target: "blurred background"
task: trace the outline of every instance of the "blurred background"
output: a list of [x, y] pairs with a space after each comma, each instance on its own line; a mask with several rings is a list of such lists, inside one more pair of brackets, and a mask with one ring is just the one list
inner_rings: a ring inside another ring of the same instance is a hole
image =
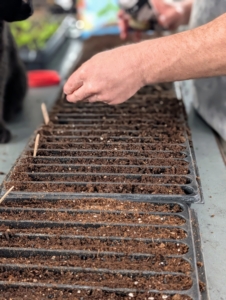
[[117, 13], [119, 9], [117, 4], [118, 0], [103, 0], [99, 1], [87, 0], [33, 0], [34, 8], [35, 11], [32, 17], [27, 20], [10, 24], [11, 29], [19, 49], [19, 53], [28, 70], [41, 69], [46, 69], [51, 64], [50, 60], [54, 59], [66, 44], [68, 44], [70, 39], [77, 39], [84, 40], [94, 35], [109, 34], [118, 34], [117, 21]]

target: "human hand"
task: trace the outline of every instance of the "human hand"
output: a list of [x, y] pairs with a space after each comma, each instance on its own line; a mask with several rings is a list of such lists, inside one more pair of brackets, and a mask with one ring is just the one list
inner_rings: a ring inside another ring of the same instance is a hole
[[176, 30], [180, 25], [184, 25], [188, 23], [190, 16], [193, 0], [185, 0], [180, 2], [174, 3], [170, 1], [170, 2], [166, 0], [152, 0], [152, 3], [158, 15], [158, 21], [160, 25], [167, 29], [172, 30]]
[[140, 57], [139, 44], [133, 45], [120, 47], [113, 50], [103, 52], [96, 55], [86, 62], [76, 71], [69, 78], [64, 87], [64, 92], [67, 96], [67, 100], [70, 102], [76, 102], [82, 100], [87, 100], [90, 102], [96, 102], [101, 101], [112, 105], [119, 104], [125, 101], [135, 94], [145, 83], [143, 77], [142, 66], [141, 68]]
[[[120, 10], [118, 14], [118, 24], [120, 32], [120, 37], [123, 41], [124, 40], [128, 38], [129, 27], [129, 23], [130, 17], [125, 11], [121, 10]], [[139, 31], [135, 31], [134, 34], [134, 41], [136, 42], [141, 40], [141, 35], [143, 34]]]

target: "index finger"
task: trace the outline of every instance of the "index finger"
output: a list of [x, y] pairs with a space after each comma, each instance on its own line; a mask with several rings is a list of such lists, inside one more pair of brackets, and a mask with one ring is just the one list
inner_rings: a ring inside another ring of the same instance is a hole
[[64, 93], [68, 95], [69, 94], [71, 94], [83, 86], [83, 81], [75, 76], [75, 73], [71, 75], [67, 81], [64, 86]]

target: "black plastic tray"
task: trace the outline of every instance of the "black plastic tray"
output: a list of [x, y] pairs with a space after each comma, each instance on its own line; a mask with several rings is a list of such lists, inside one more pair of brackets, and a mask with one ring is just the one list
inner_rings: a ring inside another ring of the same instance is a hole
[[[13, 237], [20, 237], [25, 242], [28, 240], [34, 240], [34, 245], [26, 248], [19, 248], [15, 246], [0, 248], [0, 258], [8, 258], [9, 260], [5, 263], [0, 263], [0, 269], [9, 272], [8, 277], [10, 274], [10, 270], [19, 270], [21, 280], [11, 282], [6, 280], [0, 282], [1, 297], [11, 287], [24, 287], [31, 290], [35, 294], [35, 287], [52, 288], [63, 290], [69, 289], [77, 291], [80, 290], [97, 290], [126, 295], [130, 293], [141, 294], [144, 290], [137, 288], [109, 288], [105, 286], [95, 286], [88, 282], [86, 285], [70, 284], [61, 284], [59, 280], [50, 284], [45, 284], [37, 276], [37, 281], [33, 282], [23, 282], [23, 270], [31, 269], [38, 273], [41, 269], [47, 271], [64, 276], [64, 272], [81, 273], [79, 272], [97, 273], [102, 275], [107, 274], [121, 274], [125, 276], [135, 276], [136, 274], [142, 276], [159, 276], [157, 275], [187, 276], [191, 278], [193, 283], [192, 288], [188, 290], [166, 290], [162, 291], [150, 289], [148, 291], [152, 296], [152, 293], [171, 296], [177, 294], [190, 296], [192, 300], [204, 300], [208, 299], [207, 294], [200, 292], [199, 285], [199, 279], [205, 283], [205, 271], [203, 265], [202, 256], [197, 258], [197, 253], [200, 253], [200, 237], [197, 228], [197, 220], [193, 211], [185, 204], [176, 202], [160, 201], [157, 202], [149, 200], [147, 202], [157, 205], [167, 204], [171, 208], [166, 212], [152, 211], [148, 212], [138, 208], [135, 216], [150, 215], [159, 216], [162, 220], [166, 216], [170, 217], [175, 216], [183, 219], [184, 223], [179, 225], [175, 225], [148, 223], [140, 223], [140, 221], [114, 223], [110, 222], [96, 222], [88, 223], [80, 222], [76, 219], [72, 222], [67, 222], [59, 220], [52, 221], [45, 218], [39, 221], [32, 219], [22, 220], [10, 218], [0, 219], [0, 227], [6, 226], [11, 230], [17, 230], [17, 233], [14, 232]], [[114, 250], [100, 251], [99, 249], [93, 250], [84, 247], [82, 243], [77, 249], [71, 250], [67, 247], [67, 243], [63, 243], [58, 249], [51, 249], [51, 237], [56, 237], [62, 240], [79, 240], [83, 241], [88, 238], [100, 240], [104, 242], [108, 241], [108, 246], [115, 241], [119, 243], [125, 243], [129, 241], [138, 241], [149, 244], [156, 243], [159, 245], [163, 244], [172, 243], [180, 250], [180, 245], [185, 245], [189, 247], [188, 253], [182, 254], [161, 255], [163, 262], [170, 258], [180, 258], [190, 263], [192, 270], [190, 274], [183, 274], [183, 272], [175, 272], [164, 270], [157, 272], [135, 269], [128, 264], [128, 269], [124, 270], [116, 268], [83, 268], [79, 266], [73, 267], [59, 265], [51, 266], [47, 262], [55, 257], [60, 257], [64, 260], [70, 260], [70, 257], [78, 257], [82, 259], [110, 256], [116, 258], [127, 257], [138, 259], [151, 259], [155, 256], [147, 251], [140, 253], [129, 250], [128, 254], [117, 249], [117, 245], [114, 245]], [[0, 211], [0, 213], [7, 212], [11, 213], [25, 210], [31, 213], [39, 211], [45, 213], [61, 211], [53, 207], [58, 201], [55, 199], [45, 199], [39, 198], [33, 201], [24, 199], [7, 199]], [[141, 228], [150, 228], [150, 237], [139, 238], [131, 237], [129, 232], [126, 237], [122, 235], [115, 237], [107, 233], [105, 237], [99, 235], [98, 230], [102, 226], [116, 226], [120, 228], [126, 226], [132, 231]], [[156, 237], [152, 239], [151, 234], [152, 230], [160, 230], [166, 228], [170, 230], [181, 229], [186, 233], [185, 239], [164, 239]], [[51, 230], [58, 228], [71, 228], [75, 230], [81, 228], [96, 228], [95, 235], [79, 235], [67, 234], [59, 236], [51, 233]], [[46, 258], [45, 263], [37, 264], [32, 263], [32, 258], [39, 255], [44, 255]], [[44, 248], [35, 248], [35, 240], [39, 238], [48, 240]], [[115, 214], [109, 207], [104, 207], [100, 210], [97, 209], [93, 210], [96, 214], [100, 214], [104, 211]], [[123, 213], [124, 216], [131, 214], [131, 210], [121, 208], [117, 213]], [[182, 212], [172, 212], [170, 209], [175, 205], [180, 205]], [[63, 209], [73, 213], [75, 209], [65, 208], [71, 205], [61, 202]], [[48, 229], [48, 233], [28, 233], [31, 228], [38, 231]], [[24, 263], [19, 264], [13, 261], [14, 258], [24, 259]], [[88, 208], [87, 209], [82, 208], [83, 213], [92, 214], [92, 209]], [[4, 232], [0, 232], [0, 238], [7, 239], [5, 229]], [[45, 203], [51, 203], [51, 208], [43, 208]], [[76, 203], [76, 196], [73, 200], [64, 200], [72, 203]], [[198, 262], [201, 267], [200, 278], [197, 264]], [[30, 263], [26, 265], [26, 258], [29, 258]], [[25, 233], [21, 232], [24, 228], [28, 231]], [[122, 203], [126, 203], [126, 200], [120, 199]], [[84, 201], [92, 197], [84, 197]], [[134, 204], [140, 201], [135, 199]]]
[[[32, 183], [37, 186], [43, 185], [38, 192], [12, 191], [11, 195], [17, 197], [30, 197], [41, 196], [45, 198], [58, 197], [72, 198], [76, 195], [87, 195], [103, 197], [138, 199], [142, 201], [148, 199], [157, 200], [162, 199], [183, 201], [189, 203], [204, 203], [194, 154], [187, 132], [187, 126], [182, 103], [178, 99], [178, 108], [183, 109], [178, 114], [177, 118], [171, 119], [171, 114], [162, 114], [162, 120], [166, 119], [170, 122], [175, 122], [175, 126], [181, 126], [185, 141], [173, 144], [181, 148], [181, 151], [160, 150], [140, 150], [139, 147], [153, 147], [158, 144], [158, 137], [151, 140], [151, 136], [137, 137], [143, 125], [148, 124], [161, 134], [166, 129], [164, 125], [156, 125], [154, 120], [146, 118], [152, 116], [156, 116], [154, 112], [146, 114], [142, 111], [142, 97], [152, 99], [157, 107], [156, 101], [160, 102], [163, 97], [171, 99], [168, 92], [161, 92], [159, 99], [150, 93], [151, 87], [146, 87], [128, 103], [122, 104], [119, 112], [104, 104], [78, 104], [74, 106], [61, 100], [57, 102], [51, 113], [51, 121], [54, 127], [42, 126], [37, 132], [42, 132], [37, 157], [33, 159], [34, 167], [39, 170], [25, 174], [39, 180]], [[187, 179], [186, 184], [148, 183], [132, 182], [131, 192], [115, 192], [111, 193], [105, 192], [111, 184], [116, 189], [120, 185], [124, 187], [130, 183], [111, 180], [120, 176], [125, 181], [129, 178], [140, 178], [145, 176], [151, 180], [173, 178], [178, 177]], [[165, 194], [142, 194], [132, 191], [141, 186], [165, 186], [180, 187], [185, 191], [185, 195]], [[9, 187], [16, 183], [10, 179], [15, 167], [19, 168], [24, 166], [27, 160], [32, 159], [35, 134], [5, 180], [1, 194], [5, 193], [5, 183]], [[109, 176], [109, 182], [100, 181], [92, 182], [81, 180], [59, 181], [59, 177], [88, 176], [92, 174], [102, 177]], [[76, 189], [71, 192], [48, 192], [48, 187], [62, 184], [68, 187], [81, 189], [89, 184], [91, 192], [76, 192]], [[129, 108], [138, 121], [137, 125], [140, 129], [134, 130], [136, 119], [133, 124], [125, 124], [127, 117], [131, 117], [130, 113], [124, 116], [123, 111]], [[188, 174], [175, 173], [166, 170], [176, 169], [178, 165], [187, 165]], [[133, 104], [139, 104], [141, 108], [141, 115], [133, 111]], [[104, 184], [104, 191], [100, 192], [94, 188], [94, 193], [91, 187]], [[61, 149], [61, 145], [65, 144], [65, 139], [70, 139], [68, 149]], [[64, 168], [64, 172], [51, 172], [51, 168]], [[104, 150], [93, 150], [102, 144], [106, 144]], [[63, 114], [56, 112], [69, 107], [69, 111]], [[133, 144], [135, 149], [127, 150], [129, 141]], [[156, 159], [163, 163], [157, 166], [151, 162]], [[82, 141], [86, 141], [87, 150], [81, 147]], [[51, 151], [43, 148], [43, 144], [52, 147]], [[50, 172], [42, 171], [48, 164]], [[171, 158], [161, 158], [160, 155], [169, 155]], [[63, 129], [66, 133], [62, 132], [62, 126], [66, 125], [68, 129]], [[115, 148], [119, 142], [122, 150]], [[112, 166], [112, 172], [107, 171], [108, 166]], [[111, 122], [113, 122], [112, 129], [107, 129]], [[173, 145], [165, 142], [166, 148]], [[131, 174], [135, 167], [138, 173]], [[117, 123], [118, 117], [124, 124]], [[99, 112], [100, 109], [105, 109], [106, 113]], [[156, 169], [163, 170], [155, 174]], [[70, 112], [71, 109], [79, 112]], [[144, 175], [147, 170], [150, 174]], [[86, 161], [81, 163], [81, 158]], [[127, 153], [125, 157], [121, 154]], [[82, 129], [86, 125], [86, 130]], [[57, 158], [59, 162], [54, 162]], [[47, 180], [51, 176], [52, 180]], [[159, 108], [161, 109], [161, 102]]]

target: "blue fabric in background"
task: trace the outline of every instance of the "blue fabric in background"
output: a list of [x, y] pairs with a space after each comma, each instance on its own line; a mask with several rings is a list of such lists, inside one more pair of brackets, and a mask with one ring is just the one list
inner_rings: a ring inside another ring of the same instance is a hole
[[110, 35], [119, 35], [119, 30], [118, 26], [112, 26], [110, 27], [103, 27], [96, 29], [95, 29], [92, 31], [86, 31], [82, 32], [81, 37], [81, 38], [85, 40], [86, 39], [90, 38], [92, 36]]

